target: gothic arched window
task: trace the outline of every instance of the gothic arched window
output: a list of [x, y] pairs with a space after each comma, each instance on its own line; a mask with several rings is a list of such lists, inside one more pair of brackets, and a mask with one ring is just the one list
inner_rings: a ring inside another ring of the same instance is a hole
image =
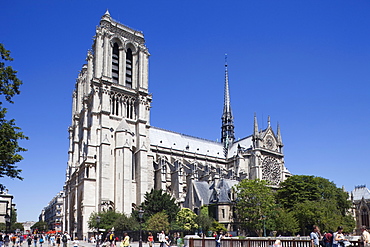
[[112, 77], [113, 83], [118, 83], [119, 81], [119, 47], [117, 43], [114, 43], [113, 47], [112, 58]]
[[366, 225], [364, 226], [369, 227], [369, 217], [368, 210], [365, 208], [364, 207], [361, 211], [361, 219], [362, 225]]
[[132, 88], [132, 69], [133, 59], [132, 50], [129, 48], [128, 47], [126, 54], [126, 86]]

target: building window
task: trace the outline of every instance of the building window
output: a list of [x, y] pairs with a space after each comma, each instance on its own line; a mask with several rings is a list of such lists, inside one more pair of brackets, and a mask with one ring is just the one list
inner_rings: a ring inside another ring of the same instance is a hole
[[369, 227], [369, 216], [368, 212], [366, 208], [363, 208], [361, 212], [361, 219], [362, 225], [366, 225], [364, 226]]
[[126, 54], [126, 86], [132, 88], [132, 65], [133, 61], [132, 50], [129, 48], [128, 47]]
[[113, 83], [118, 83], [119, 81], [119, 48], [117, 43], [114, 43], [113, 47], [112, 58], [112, 77]]
[[222, 209], [222, 218], [225, 219], [225, 209]]

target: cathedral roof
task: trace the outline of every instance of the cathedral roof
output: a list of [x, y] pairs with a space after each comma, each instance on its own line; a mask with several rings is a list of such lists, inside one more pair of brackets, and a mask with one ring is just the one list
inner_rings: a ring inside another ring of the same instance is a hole
[[370, 190], [364, 186], [356, 186], [354, 190], [352, 192], [353, 197], [353, 201], [358, 201], [362, 199], [362, 198], [366, 199], [370, 199]]
[[203, 203], [208, 204], [210, 199], [211, 193], [211, 189], [210, 191], [208, 182], [204, 181], [194, 181], [194, 187], [199, 199], [203, 201]]
[[252, 148], [253, 143], [252, 140], [252, 136], [248, 136], [246, 137], [234, 142], [230, 149], [229, 148], [228, 157], [226, 158], [230, 158], [236, 155], [237, 155], [238, 147], [239, 146], [244, 149], [247, 149]]
[[233, 186], [238, 184], [239, 182], [235, 180], [221, 178], [220, 180], [214, 180], [210, 185], [208, 182], [204, 181], [194, 181], [193, 184], [198, 197], [203, 203], [203, 205], [211, 204], [216, 202], [219, 203], [229, 203], [231, 202], [230, 193], [229, 193]]
[[230, 199], [229, 193], [233, 186], [238, 184], [239, 182], [235, 180], [225, 179], [221, 179], [218, 184], [217, 187], [219, 190], [219, 195], [218, 202], [221, 203], [230, 203], [231, 201], [231, 197]]
[[150, 143], [152, 145], [165, 148], [192, 153], [193, 153], [220, 158], [224, 158], [223, 144], [217, 142], [199, 138], [187, 135], [166, 130], [154, 127], [150, 127], [149, 131]]

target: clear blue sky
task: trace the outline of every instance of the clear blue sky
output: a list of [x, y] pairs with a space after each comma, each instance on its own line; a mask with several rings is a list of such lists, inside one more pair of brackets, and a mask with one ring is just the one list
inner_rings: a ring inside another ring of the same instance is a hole
[[67, 129], [71, 122], [71, 96], [78, 73], [84, 63], [87, 52], [91, 47], [95, 29], [107, 8], [112, 17], [124, 24], [144, 32], [150, 53], [150, 92], [154, 95], [150, 123], [154, 126], [212, 140], [220, 139], [221, 118], [223, 103], [224, 73], [224, 53], [228, 53], [231, 103], [235, 121], [236, 138], [242, 138], [253, 132], [253, 114], [257, 114], [260, 127], [266, 127], [268, 114], [274, 127], [280, 122], [285, 151], [285, 164], [292, 173], [321, 176], [334, 182], [338, 187], [345, 186], [346, 190], [353, 190], [356, 185], [369, 184], [370, 143], [370, 96], [370, 0], [351, 1], [331, 0], [290, 1], [282, 0], [201, 1], [197, 0], [177, 1], [77, 0], [32, 1], [2, 0], [1, 5], [0, 28], [0, 41], [10, 50], [15, 61], [11, 63], [23, 81], [20, 95], [14, 98], [15, 104], [10, 106], [8, 117], [12, 117], [30, 139], [20, 144], [28, 149], [20, 166], [25, 181], [2, 179], [12, 194], [17, 205], [19, 221], [36, 220], [43, 207], [62, 189], [65, 179], [68, 145]]

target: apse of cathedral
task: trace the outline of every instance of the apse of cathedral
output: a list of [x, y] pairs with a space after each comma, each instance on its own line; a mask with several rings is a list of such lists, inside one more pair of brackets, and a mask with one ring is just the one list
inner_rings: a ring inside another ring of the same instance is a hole
[[66, 173], [65, 192], [65, 229], [70, 232], [76, 231], [79, 237], [88, 235], [89, 231], [87, 222], [92, 213], [111, 210], [127, 214], [131, 213], [133, 204], [139, 205], [143, 201], [145, 193], [153, 189], [161, 189], [174, 197], [180, 206], [190, 208], [197, 213], [202, 205], [215, 205], [214, 216], [219, 222], [227, 224], [232, 220], [230, 203], [234, 200], [232, 189], [240, 180], [257, 178], [270, 181], [272, 186], [277, 186], [290, 175], [284, 164], [283, 144], [279, 125], [275, 133], [270, 124], [270, 117], [266, 129], [259, 129], [256, 114], [254, 118], [253, 134], [235, 141], [233, 115], [231, 109], [227, 63], [225, 63], [225, 78], [224, 105], [221, 124], [221, 142], [212, 141], [166, 130], [150, 125], [150, 112], [152, 97], [148, 90], [148, 60], [150, 55], [142, 32], [128, 27], [114, 20], [107, 11], [101, 19], [96, 31], [92, 48], [87, 54], [86, 62], [78, 76], [73, 94], [72, 121], [68, 131], [70, 139], [68, 165]]

